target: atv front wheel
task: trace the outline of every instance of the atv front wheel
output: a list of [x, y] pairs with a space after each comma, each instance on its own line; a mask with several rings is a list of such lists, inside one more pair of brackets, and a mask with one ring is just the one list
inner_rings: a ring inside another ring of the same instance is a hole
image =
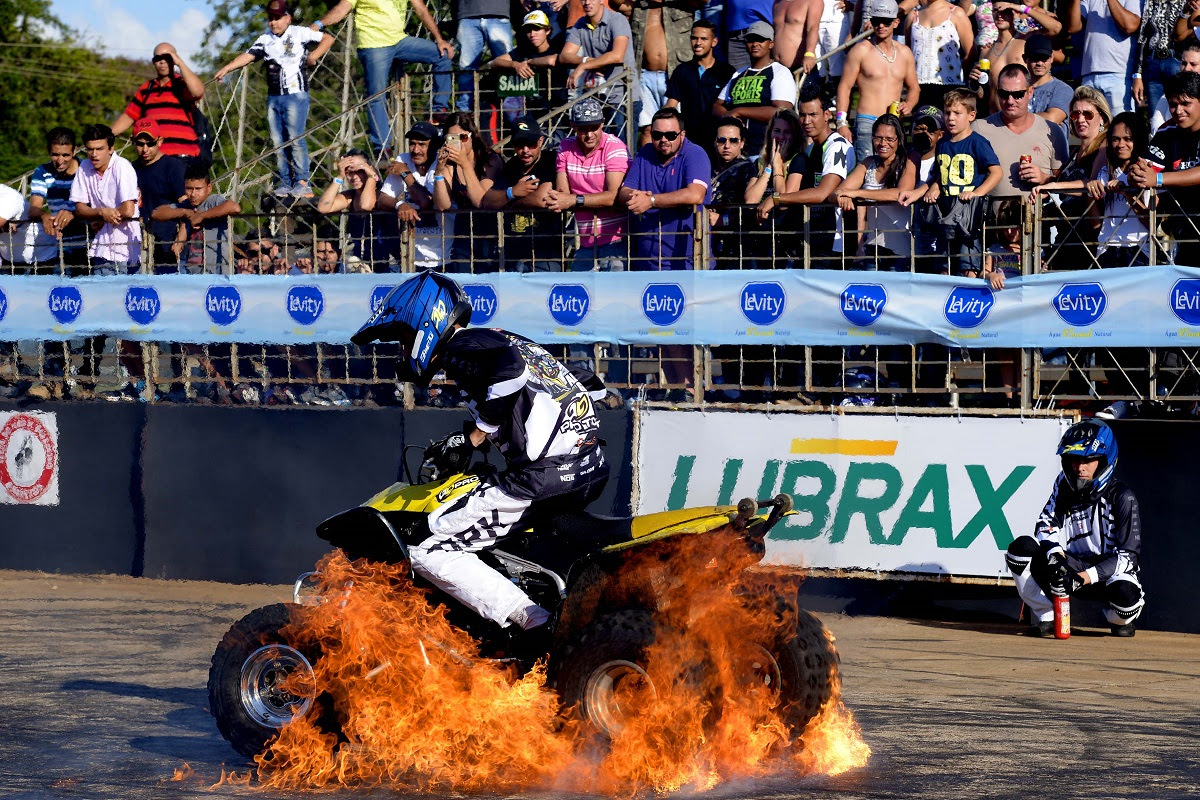
[[313, 665], [320, 654], [314, 648], [297, 646], [287, 641], [280, 630], [299, 619], [302, 607], [290, 604], [275, 604], [255, 610], [233, 625], [225, 635], [212, 657], [208, 683], [209, 706], [222, 736], [242, 755], [250, 757], [260, 754], [287, 723], [315, 712], [316, 701]]
[[831, 637], [819, 619], [806, 610], [797, 609], [797, 624], [794, 636], [782, 635], [770, 645], [754, 643], [745, 650], [745, 676], [778, 694], [778, 704], [784, 720], [795, 735], [799, 735], [833, 696], [840, 683], [839, 665], [840, 659]]

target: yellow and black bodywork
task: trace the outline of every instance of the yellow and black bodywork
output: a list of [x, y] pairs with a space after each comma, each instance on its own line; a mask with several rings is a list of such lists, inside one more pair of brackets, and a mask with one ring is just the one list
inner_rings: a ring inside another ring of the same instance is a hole
[[[539, 536], [542, 531], [574, 540], [572, 549], [579, 555], [589, 551], [612, 553], [675, 536], [704, 533], [728, 526], [747, 532], [760, 542], [782, 516], [793, 513], [791, 496], [782, 494], [768, 501], [741, 500], [737, 506], [705, 506], [626, 517], [607, 517], [578, 512], [560, 513], [533, 524], [520, 537]], [[425, 518], [434, 510], [467, 494], [479, 484], [482, 476], [467, 472], [425, 484], [395, 483], [370, 498], [362, 505], [327, 520], [317, 529], [320, 537], [346, 550], [350, 556], [395, 562], [406, 559], [406, 548], [425, 528]]]

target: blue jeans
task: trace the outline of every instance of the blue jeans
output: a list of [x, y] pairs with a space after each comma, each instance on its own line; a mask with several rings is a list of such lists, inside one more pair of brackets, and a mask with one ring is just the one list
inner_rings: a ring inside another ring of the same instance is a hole
[[472, 107], [474, 76], [481, 65], [483, 50], [486, 44], [493, 58], [508, 53], [513, 45], [513, 32], [510, 19], [501, 17], [466, 18], [458, 22], [457, 37], [459, 45], [456, 106], [459, 111], [470, 111]]
[[1132, 80], [1128, 73], [1093, 72], [1083, 76], [1082, 84], [1093, 87], [1103, 93], [1108, 101], [1113, 115], [1126, 111], [1134, 111], [1132, 103]]
[[873, 155], [873, 144], [872, 140], [873, 128], [878, 116], [859, 113], [856, 117], [854, 132], [854, 144], [856, 163], [863, 163], [867, 157]]
[[279, 148], [290, 139], [297, 139], [290, 146], [277, 150], [276, 157], [279, 186], [285, 188], [297, 186], [300, 181], [308, 182], [310, 175], [310, 158], [304, 133], [306, 126], [310, 102], [307, 91], [292, 94], [267, 96], [267, 105], [269, 129], [274, 147]]
[[[363, 67], [367, 94], [375, 95], [387, 87], [395, 72], [401, 70], [406, 63], [433, 64], [433, 111], [449, 111], [451, 64], [449, 58], [441, 53], [434, 42], [408, 35], [391, 46], [375, 48], [358, 48], [358, 56]], [[368, 108], [370, 141], [377, 153], [389, 144], [391, 133], [384, 96], [379, 96], [370, 101]]]
[[1149, 57], [1146, 61], [1143, 77], [1149, 107], [1152, 113], [1157, 106], [1164, 94], [1163, 83], [1166, 79], [1179, 73], [1183, 63], [1177, 58], [1160, 59]]
[[571, 271], [624, 271], [625, 267], [624, 262], [626, 255], [625, 244], [622, 240], [601, 246], [581, 246], [575, 253], [570, 267]]

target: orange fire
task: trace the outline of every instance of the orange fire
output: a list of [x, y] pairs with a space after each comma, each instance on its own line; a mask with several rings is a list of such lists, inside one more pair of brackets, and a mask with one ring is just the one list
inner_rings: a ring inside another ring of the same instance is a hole
[[475, 641], [451, 624], [392, 566], [347, 561], [338, 551], [321, 561], [322, 595], [331, 601], [309, 609], [304, 622], [287, 633], [297, 646], [317, 651], [315, 687], [289, 687], [338, 713], [315, 713], [286, 727], [257, 762], [259, 783], [274, 789], [384, 786], [409, 790], [508, 792], [535, 789], [598, 793], [621, 797], [709, 789], [728, 779], [840, 772], [865, 764], [871, 752], [842, 702], [835, 668], [829, 677], [834, 692], [796, 742], [789, 721], [794, 714], [765, 683], [747, 677], [756, 657], [752, 642], [772, 640], [797, 621], [794, 601], [802, 574], [777, 570], [740, 570], [738, 551], [713, 547], [728, 537], [695, 537], [692, 546], [673, 545], [667, 563], [649, 548], [623, 568], [620, 584], [654, 591], [656, 640], [647, 653], [650, 687], [631, 685], [620, 699], [639, 709], [606, 747], [599, 745], [592, 730], [569, 710], [564, 713], [541, 664], [521, 677], [504, 665], [480, 657]]

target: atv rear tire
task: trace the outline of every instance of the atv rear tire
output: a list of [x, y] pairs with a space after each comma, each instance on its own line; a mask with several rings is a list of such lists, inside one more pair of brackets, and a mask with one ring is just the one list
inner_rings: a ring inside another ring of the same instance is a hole
[[313, 666], [320, 653], [314, 647], [298, 647], [288, 642], [281, 632], [282, 628], [299, 620], [304, 608], [291, 604], [275, 604], [255, 610], [233, 625], [225, 635], [212, 657], [208, 683], [209, 708], [216, 720], [219, 731], [238, 753], [250, 757], [260, 754], [285, 725], [294, 719], [321, 712], [323, 698], [299, 697], [281, 688], [283, 680], [298, 670], [311, 684]]
[[[636, 714], [638, 698], [653, 698], [656, 692], [646, 672], [646, 653], [657, 637], [656, 624], [648, 611], [629, 610], [607, 615], [583, 630], [565, 649], [557, 667], [557, 689], [564, 708], [578, 707], [579, 713], [603, 737], [612, 740], [630, 716]], [[778, 694], [778, 706], [793, 735], [798, 737], [834, 694], [839, 684], [839, 656], [823, 624], [808, 611], [798, 610], [795, 636], [782, 635], [772, 644], [748, 643], [746, 670], [747, 680], [761, 682]], [[681, 668], [679, 679], [686, 680], [690, 669], [704, 669], [706, 665]]]

